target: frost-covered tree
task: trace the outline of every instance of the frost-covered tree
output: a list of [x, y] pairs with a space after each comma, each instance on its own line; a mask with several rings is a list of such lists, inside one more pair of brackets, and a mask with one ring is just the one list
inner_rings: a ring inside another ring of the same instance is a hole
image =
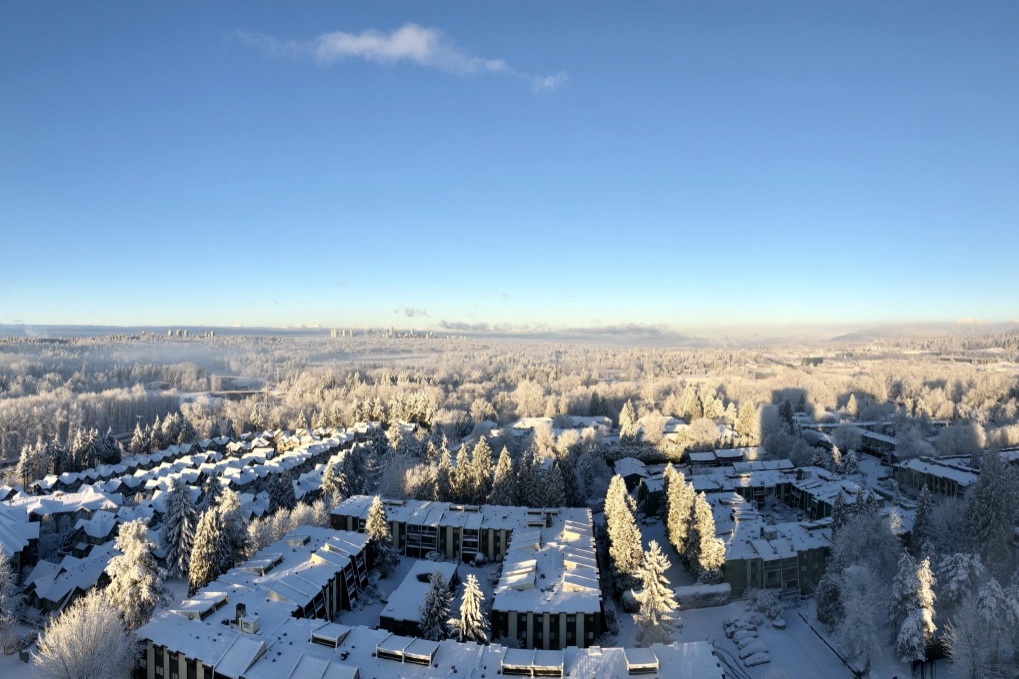
[[464, 591], [459, 610], [459, 618], [450, 619], [447, 624], [455, 639], [460, 642], [473, 641], [482, 644], [487, 644], [489, 640], [489, 623], [485, 616], [482, 606], [484, 597], [475, 574], [468, 574], [465, 581]]
[[635, 595], [641, 607], [636, 619], [638, 627], [637, 644], [643, 646], [648, 646], [653, 643], [670, 643], [677, 621], [675, 613], [678, 609], [678, 603], [665, 573], [671, 565], [656, 541], [652, 540], [649, 544], [649, 550], [644, 553], [644, 562], [640, 572], [642, 590]]
[[166, 512], [163, 519], [162, 539], [165, 557], [170, 577], [181, 577], [188, 574], [198, 516], [188, 488], [179, 477], [173, 477], [166, 498]]
[[376, 495], [372, 500], [365, 522], [365, 532], [369, 539], [368, 548], [371, 562], [379, 571], [380, 577], [386, 577], [400, 563], [400, 558], [393, 544], [384, 504], [380, 496]]
[[447, 623], [449, 619], [452, 597], [448, 584], [439, 571], [434, 571], [429, 579], [429, 586], [419, 611], [419, 626], [423, 638], [433, 641], [439, 641], [447, 638]]
[[296, 498], [294, 489], [292, 476], [289, 471], [285, 471], [274, 475], [269, 483], [267, 492], [269, 497], [268, 510], [270, 514], [274, 513], [280, 509], [292, 510], [296, 504]]
[[635, 410], [631, 401], [627, 400], [620, 412], [619, 418], [620, 440], [624, 442], [631, 442], [635, 440], [637, 435], [637, 418]]
[[2, 549], [0, 549], [0, 649], [4, 648], [11, 640], [16, 632], [17, 620], [16, 612], [19, 602], [15, 588], [15, 579], [14, 566], [12, 562]]
[[689, 563], [697, 574], [699, 582], [708, 583], [719, 583], [723, 577], [722, 570], [725, 563], [725, 542], [716, 536], [714, 517], [710, 506], [703, 492], [697, 495], [693, 505], [690, 534], [688, 539], [686, 553]]
[[966, 553], [955, 553], [942, 556], [936, 564], [936, 574], [939, 587], [938, 592], [939, 608], [944, 612], [949, 612], [959, 605], [966, 596], [976, 593], [980, 583], [986, 579], [986, 570], [983, 566], [979, 555]]
[[456, 455], [456, 464], [452, 471], [451, 482], [452, 501], [459, 503], [471, 502], [473, 498], [473, 489], [474, 483], [467, 446], [462, 444]]
[[875, 631], [876, 593], [873, 586], [874, 574], [867, 566], [854, 565], [844, 569], [839, 586], [839, 598], [842, 611], [841, 619], [836, 627], [836, 639], [839, 649], [860, 676], [865, 676], [870, 670], [872, 649], [878, 645]]
[[961, 679], [998, 679], [1004, 677], [999, 666], [992, 659], [992, 647], [996, 645], [996, 640], [992, 639], [984, 616], [980, 610], [974, 596], [966, 596], [961, 602], [954, 614], [944, 627], [944, 640], [957, 674]]
[[935, 579], [931, 570], [929, 559], [925, 558], [919, 563], [907, 553], [903, 553], [899, 563], [899, 571], [892, 583], [892, 596], [889, 607], [889, 614], [896, 637], [895, 644], [897, 653], [902, 662], [910, 662], [925, 659], [927, 646], [930, 642], [936, 629], [934, 622], [934, 587]]
[[842, 462], [843, 466], [842, 470], [845, 475], [852, 475], [858, 473], [860, 464], [859, 456], [856, 450], [850, 449], [843, 458]]
[[984, 454], [978, 479], [971, 487], [966, 497], [966, 532], [970, 539], [973, 550], [981, 555], [984, 565], [997, 576], [1006, 580], [1011, 573], [1014, 557], [1012, 543], [1012, 536], [1019, 513], [1019, 480], [1016, 473], [996, 450]]
[[149, 439], [140, 422], [137, 422], [131, 439], [127, 448], [128, 452], [132, 455], [139, 455], [148, 453], [149, 449]]
[[450, 501], [454, 499], [454, 485], [456, 481], [450, 453], [444, 441], [439, 451], [439, 461], [437, 467], [435, 493], [435, 499], [438, 501]]
[[222, 514], [213, 507], [202, 515], [196, 530], [189, 568], [189, 583], [191, 591], [195, 591], [205, 586], [231, 567], [233, 563], [231, 549], [224, 531]]
[[926, 483], [921, 490], [917, 502], [913, 527], [911, 533], [911, 543], [914, 554], [918, 554], [922, 545], [928, 534], [930, 527], [931, 512], [933, 508], [933, 502], [931, 493]]
[[487, 502], [494, 505], [503, 505], [510, 506], [515, 505], [517, 500], [516, 479], [512, 466], [512, 461], [508, 450], [504, 445], [495, 468], [492, 490]]
[[217, 475], [212, 474], [207, 477], [203, 483], [200, 498], [197, 505], [198, 512], [203, 512], [211, 506], [217, 503], [223, 491], [223, 487], [222, 483]]
[[229, 564], [228, 568], [233, 566], [243, 555], [246, 542], [247, 528], [245, 520], [242, 514], [239, 495], [233, 489], [228, 488], [223, 490], [218, 499], [215, 509], [219, 513], [224, 536], [229, 556], [226, 560]]
[[605, 517], [610, 546], [609, 549], [617, 590], [622, 591], [633, 588], [638, 581], [643, 555], [641, 536], [634, 517], [634, 501], [627, 491], [622, 477], [617, 474], [612, 479], [607, 491], [605, 505]]
[[127, 676], [132, 666], [136, 642], [130, 632], [125, 628], [115, 607], [111, 606], [101, 591], [94, 589], [78, 599], [59, 616], [52, 619], [38, 643], [38, 652], [33, 656], [38, 676], [56, 679], [85, 679]]
[[488, 498], [492, 489], [493, 477], [492, 451], [485, 437], [481, 437], [473, 448], [471, 456], [471, 503], [478, 504], [488, 502]]
[[153, 610], [167, 598], [167, 591], [163, 584], [165, 573], [158, 565], [152, 553], [155, 545], [149, 538], [144, 520], [138, 519], [121, 525], [114, 544], [122, 555], [113, 557], [105, 570], [111, 579], [105, 591], [109, 603], [119, 611], [126, 626], [132, 631], [147, 622]]
[[670, 543], [679, 554], [684, 554], [687, 547], [687, 541], [690, 535], [693, 506], [696, 496], [692, 485], [687, 482], [684, 475], [673, 468], [671, 464], [666, 467], [665, 510], [665, 520], [667, 536]]

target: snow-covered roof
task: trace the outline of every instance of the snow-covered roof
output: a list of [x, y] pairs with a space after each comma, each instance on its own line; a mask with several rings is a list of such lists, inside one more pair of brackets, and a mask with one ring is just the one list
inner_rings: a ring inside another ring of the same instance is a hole
[[645, 464], [641, 461], [632, 457], [624, 457], [617, 460], [614, 466], [616, 474], [625, 477], [633, 475], [644, 477], [648, 477], [648, 472]]
[[449, 562], [435, 562], [424, 560], [419, 560], [414, 563], [406, 576], [388, 598], [388, 602], [380, 614], [380, 618], [387, 618], [396, 621], [416, 621], [420, 619], [420, 607], [430, 586], [429, 579], [433, 572], [439, 572], [447, 584], [451, 582], [457, 573], [457, 564]]
[[31, 540], [39, 540], [40, 522], [29, 522], [28, 509], [24, 506], [13, 505], [6, 502], [0, 502], [0, 548], [6, 556], [11, 557], [25, 549]]
[[601, 595], [595, 545], [589, 512], [586, 521], [581, 522], [568, 519], [556, 522], [550, 527], [533, 530], [517, 530], [512, 534], [504, 560], [501, 578], [494, 591], [493, 610], [506, 611], [531, 611], [537, 613], [595, 613], [601, 610]]

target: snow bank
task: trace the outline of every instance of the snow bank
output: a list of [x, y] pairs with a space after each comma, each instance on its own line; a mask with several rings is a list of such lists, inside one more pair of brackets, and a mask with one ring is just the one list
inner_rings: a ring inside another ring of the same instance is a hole
[[728, 604], [731, 599], [731, 587], [729, 583], [713, 584], [700, 584], [675, 588], [675, 595], [681, 610], [686, 610], [718, 606]]

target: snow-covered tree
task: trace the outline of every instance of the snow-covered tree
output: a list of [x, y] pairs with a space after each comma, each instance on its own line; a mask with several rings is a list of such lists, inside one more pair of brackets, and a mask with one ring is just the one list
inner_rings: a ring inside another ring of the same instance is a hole
[[94, 589], [78, 599], [59, 616], [52, 619], [38, 643], [38, 652], [33, 656], [38, 676], [56, 679], [84, 679], [127, 676], [132, 666], [136, 642], [131, 634], [124, 626], [116, 608], [110, 605], [101, 591]]
[[842, 470], [845, 475], [852, 475], [858, 473], [860, 465], [859, 455], [855, 449], [850, 449], [843, 458], [842, 463]]
[[484, 596], [480, 588], [477, 578], [474, 574], [468, 574], [465, 581], [464, 591], [459, 610], [459, 618], [450, 619], [447, 624], [455, 639], [460, 642], [473, 641], [483, 644], [489, 643], [489, 623], [484, 614], [482, 607]]
[[911, 533], [911, 544], [913, 548], [913, 553], [918, 554], [930, 529], [930, 521], [933, 504], [932, 496], [928, 486], [925, 484], [921, 490], [917, 502], [913, 527]]
[[380, 496], [376, 495], [372, 500], [365, 522], [365, 532], [369, 539], [368, 546], [371, 561], [378, 570], [381, 577], [385, 577], [400, 563], [400, 557], [393, 544], [384, 504]]
[[666, 467], [665, 512], [665, 521], [668, 539], [670, 543], [679, 554], [685, 554], [690, 533], [693, 506], [696, 496], [692, 485], [687, 482], [684, 475], [673, 468], [671, 464]]
[[934, 603], [935, 597], [933, 589], [935, 582], [928, 557], [918, 563], [907, 553], [903, 553], [899, 563], [899, 571], [892, 583], [892, 596], [889, 608], [889, 613], [896, 636], [896, 650], [902, 662], [910, 662], [925, 659], [927, 646], [930, 642], [936, 629], [934, 622]]
[[449, 619], [452, 597], [448, 584], [439, 571], [434, 571], [429, 579], [429, 586], [419, 611], [419, 626], [423, 638], [433, 641], [439, 641], [447, 638], [447, 623]]
[[992, 659], [992, 647], [996, 645], [996, 640], [992, 639], [985, 618], [979, 608], [974, 596], [967, 595], [961, 602], [954, 614], [944, 627], [944, 638], [948, 653], [956, 670], [956, 674], [962, 679], [997, 679], [1002, 677], [1001, 669]]
[[451, 480], [452, 502], [465, 503], [472, 501], [474, 480], [472, 474], [467, 446], [462, 444], [456, 455], [456, 464], [452, 471]]
[[943, 612], [950, 611], [960, 604], [965, 597], [976, 592], [980, 583], [986, 579], [986, 570], [983, 566], [979, 555], [966, 553], [955, 553], [942, 556], [936, 564], [936, 573], [938, 585], [938, 595], [939, 607]]
[[870, 670], [872, 649], [878, 645], [875, 631], [876, 593], [873, 586], [874, 574], [867, 566], [854, 565], [844, 569], [839, 588], [842, 613], [840, 622], [836, 627], [836, 639], [839, 649], [860, 676], [865, 676]]
[[246, 542], [247, 528], [245, 520], [242, 514], [239, 495], [228, 487], [222, 491], [215, 508], [220, 515], [222, 528], [229, 555], [227, 568], [232, 567], [243, 555]]
[[200, 497], [197, 506], [198, 512], [203, 512], [211, 506], [217, 503], [223, 491], [223, 487], [222, 483], [217, 475], [213, 474], [207, 476], [203, 484]]
[[653, 643], [667, 643], [671, 642], [677, 619], [675, 612], [679, 606], [665, 573], [671, 565], [656, 541], [652, 540], [649, 544], [649, 549], [644, 555], [644, 561], [640, 574], [643, 589], [635, 595], [640, 605], [640, 610], [636, 618], [638, 628], [637, 645], [648, 646]]
[[450, 453], [444, 441], [439, 451], [439, 459], [436, 476], [435, 499], [439, 501], [450, 501], [454, 499], [454, 492], [455, 476]]
[[710, 504], [706, 500], [704, 492], [697, 494], [693, 507], [690, 533], [688, 539], [686, 552], [688, 560], [698, 577], [699, 582], [708, 583], [716, 583], [721, 581], [723, 576], [722, 569], [725, 563], [725, 542], [716, 536], [714, 519]]
[[485, 437], [481, 437], [473, 448], [471, 456], [471, 502], [477, 504], [488, 502], [488, 498], [492, 488], [493, 478], [492, 451]]
[[0, 551], [0, 651], [10, 642], [16, 631], [17, 621], [16, 611], [19, 602], [15, 592], [15, 580], [14, 565], [1, 548]]
[[138, 421], [135, 428], [127, 449], [131, 455], [140, 455], [148, 452], [150, 443], [148, 437]]
[[612, 560], [613, 571], [616, 581], [616, 586], [619, 591], [630, 589], [637, 584], [643, 557], [641, 535], [634, 517], [634, 501], [627, 491], [622, 477], [618, 474], [613, 477], [606, 494], [605, 509], [605, 519], [610, 542], [609, 553]]
[[234, 565], [230, 545], [224, 532], [223, 515], [215, 508], [211, 508], [201, 516], [195, 534], [189, 569], [189, 584], [192, 591], [199, 590]]
[[1019, 513], [1019, 480], [1016, 473], [996, 450], [984, 454], [979, 477], [967, 494], [966, 503], [967, 532], [974, 550], [981, 555], [984, 564], [993, 574], [1006, 579], [1011, 574], [1013, 559], [1012, 536]]
[[171, 577], [182, 577], [189, 573], [190, 558], [193, 545], [198, 516], [188, 488], [179, 477], [174, 477], [166, 496], [166, 512], [163, 519], [162, 539], [166, 563]]
[[268, 511], [271, 515], [280, 509], [292, 510], [296, 504], [296, 500], [292, 476], [288, 470], [274, 475], [269, 483], [267, 492], [269, 497]]
[[516, 479], [512, 466], [512, 461], [508, 450], [504, 445], [495, 468], [492, 490], [487, 502], [494, 505], [503, 505], [510, 506], [515, 505], [517, 500]]
[[635, 440], [637, 435], [637, 418], [635, 410], [631, 401], [627, 400], [620, 412], [619, 418], [620, 436], [620, 440], [626, 442], [631, 442]]
[[167, 591], [163, 584], [165, 573], [158, 565], [152, 553], [155, 545], [149, 538], [145, 520], [139, 519], [121, 525], [114, 544], [122, 555], [113, 557], [105, 570], [111, 579], [105, 591], [109, 603], [119, 611], [126, 626], [133, 631], [147, 622], [153, 610], [167, 598]]

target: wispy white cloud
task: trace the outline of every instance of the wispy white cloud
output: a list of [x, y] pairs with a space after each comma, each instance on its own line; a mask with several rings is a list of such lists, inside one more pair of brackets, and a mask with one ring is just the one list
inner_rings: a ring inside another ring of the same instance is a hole
[[273, 56], [306, 57], [321, 65], [347, 60], [358, 60], [382, 64], [411, 63], [457, 75], [501, 74], [527, 81], [534, 92], [548, 92], [556, 90], [568, 82], [568, 75], [563, 72], [551, 75], [536, 75], [513, 69], [503, 59], [483, 58], [468, 54], [443, 35], [439, 30], [409, 23], [388, 33], [372, 30], [355, 33], [340, 31], [322, 34], [309, 41], [282, 40], [259, 33], [239, 32], [239, 38]]

